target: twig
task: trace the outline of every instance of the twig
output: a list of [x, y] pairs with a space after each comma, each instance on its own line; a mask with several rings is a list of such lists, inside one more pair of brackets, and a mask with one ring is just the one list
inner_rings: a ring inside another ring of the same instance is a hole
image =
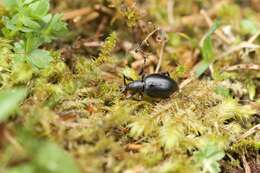
[[128, 144], [125, 146], [125, 148], [128, 152], [129, 151], [139, 151], [141, 149], [142, 145], [141, 144], [137, 144], [132, 143]]
[[240, 69], [247, 70], [255, 70], [260, 71], [260, 65], [252, 64], [237, 64], [239, 65], [230, 66], [225, 68], [224, 71], [229, 71], [242, 70]]
[[90, 8], [86, 7], [87, 8], [83, 8], [67, 12], [65, 12], [63, 16], [63, 20], [68, 20], [73, 19], [77, 17], [89, 14], [94, 11]]
[[[204, 19], [203, 16], [200, 14], [194, 14], [196, 15], [192, 14], [194, 15], [186, 16], [181, 18], [181, 24], [184, 25], [194, 25], [192, 26], [197, 25], [195, 26], [202, 25], [202, 23], [204, 27], [204, 21], [203, 23]], [[210, 17], [215, 15], [218, 10], [224, 5], [230, 3], [230, 0], [223, 0], [221, 1], [208, 11], [208, 14]]]
[[161, 46], [159, 60], [156, 68], [155, 73], [158, 73], [162, 63], [163, 56], [165, 44], [165, 41], [163, 41]]
[[6, 138], [17, 150], [18, 151], [22, 153], [26, 153], [25, 152], [22, 146], [18, 143], [16, 139], [11, 136], [9, 132], [5, 130], [4, 133], [4, 134]]
[[187, 80], [182, 81], [180, 85], [179, 86], [180, 90], [190, 83], [191, 82], [196, 79], [196, 77], [195, 73], [198, 67], [199, 65], [200, 67], [201, 62], [198, 63], [194, 66], [193, 67], [191, 71], [190, 70], [189, 78], [185, 79]]
[[144, 44], [148, 45], [147, 44], [147, 42], [150, 37], [161, 28], [157, 28], [155, 29], [147, 35], [147, 36], [141, 43], [137, 49], [137, 51], [140, 47], [141, 49]]
[[78, 17], [74, 19], [75, 24], [76, 22], [75, 21], [77, 18], [82, 19], [82, 23], [87, 23], [92, 21], [99, 17], [101, 15], [97, 12], [93, 12], [91, 13], [84, 18]]
[[115, 12], [113, 10], [105, 6], [98, 4], [94, 6], [94, 9], [97, 11], [99, 11], [108, 15], [111, 15]]
[[243, 166], [245, 170], [245, 173], [251, 173], [251, 169], [248, 163], [244, 154], [242, 156]]
[[248, 137], [249, 136], [257, 132], [258, 131], [260, 131], [260, 124], [259, 124], [255, 126], [250, 129], [249, 130], [239, 137], [238, 136], [238, 140], [241, 140]]
[[90, 42], [85, 42], [83, 43], [84, 47], [101, 47], [102, 46], [104, 42], [97, 41], [94, 41]]
[[230, 49], [222, 54], [219, 55], [219, 57], [218, 55], [216, 59], [220, 59], [231, 54], [240, 50], [244, 48], [256, 49], [260, 48], [260, 46], [258, 45], [253, 44], [248, 42], [242, 42], [242, 43], [236, 46], [231, 47]]
[[[152, 64], [152, 63], [156, 63], [157, 62], [157, 58], [153, 55], [149, 55], [148, 57], [147, 55], [146, 62], [145, 67], [146, 67]], [[136, 61], [131, 64], [132, 68], [136, 69], [140, 67], [144, 64], [143, 61], [144, 63], [143, 59], [137, 59]]]
[[[220, 31], [222, 30], [217, 29], [215, 32], [216, 35], [223, 41], [227, 44], [231, 44], [232, 42]], [[213, 24], [213, 21], [211, 20], [209, 16], [205, 10], [201, 10], [200, 12], [202, 16], [203, 16], [207, 23], [210, 28]]]
[[248, 41], [248, 43], [252, 43], [257, 39], [260, 34], [260, 31], [259, 31], [251, 37]]
[[173, 0], [168, 0], [167, 5], [168, 20], [170, 25], [173, 26], [174, 22], [174, 16], [173, 15], [174, 11], [174, 7], [175, 1]]
[[105, 28], [108, 21], [108, 18], [107, 17], [103, 17], [100, 23], [96, 32], [95, 37], [98, 38], [100, 36], [102, 32]]
[[184, 89], [183, 88], [194, 80], [196, 79], [195, 75], [189, 75], [192, 76], [187, 79], [181, 82], [181, 84], [179, 86], [180, 90]]
[[232, 47], [227, 51], [217, 57], [216, 59], [220, 59], [228, 55], [238, 51], [244, 48], [255, 49], [256, 49], [260, 48], [260, 46], [252, 43], [257, 39], [260, 34], [260, 31], [258, 32], [254, 35], [248, 39], [248, 41], [243, 42], [236, 46]]

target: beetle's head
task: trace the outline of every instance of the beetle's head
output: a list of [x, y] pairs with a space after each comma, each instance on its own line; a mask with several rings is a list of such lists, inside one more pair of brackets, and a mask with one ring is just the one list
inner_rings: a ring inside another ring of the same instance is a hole
[[127, 84], [122, 87], [121, 86], [121, 91], [125, 96], [126, 98], [130, 98], [137, 93], [142, 93], [144, 90], [144, 82], [140, 80], [137, 80], [133, 81]]
[[126, 85], [125, 85], [120, 89], [122, 93], [124, 93], [126, 96], [129, 91], [132, 95], [133, 94], [143, 92], [144, 88], [144, 84], [143, 81], [139, 80], [134, 80], [136, 81], [133, 81], [129, 83]]
[[134, 93], [143, 92], [144, 88], [144, 82], [141, 80], [137, 80], [133, 81], [127, 84], [126, 86], [126, 90], [131, 91], [129, 92]]

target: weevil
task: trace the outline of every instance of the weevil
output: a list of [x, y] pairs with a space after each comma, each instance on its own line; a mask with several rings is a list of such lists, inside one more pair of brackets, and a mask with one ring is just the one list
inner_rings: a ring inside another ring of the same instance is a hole
[[[123, 92], [126, 93], [129, 91], [131, 94], [131, 96], [138, 93], [142, 96], [144, 95], [153, 98], [166, 98], [170, 97], [171, 94], [178, 90], [178, 86], [175, 80], [174, 80], [170, 77], [169, 73], [154, 73], [146, 76], [143, 75], [141, 80], [134, 80], [125, 76], [124, 77], [124, 83]], [[128, 84], [126, 80], [131, 80], [130, 84], [129, 82]]]

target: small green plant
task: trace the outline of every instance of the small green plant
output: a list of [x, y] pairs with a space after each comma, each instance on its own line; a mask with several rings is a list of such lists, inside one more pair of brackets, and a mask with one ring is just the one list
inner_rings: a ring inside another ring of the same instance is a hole
[[21, 89], [4, 90], [0, 91], [0, 122], [1, 122], [8, 118], [9, 115], [17, 108], [19, 104], [26, 96], [26, 89], [23, 89], [19, 88]]
[[2, 17], [2, 19], [4, 26], [2, 29], [2, 33], [5, 37], [14, 41], [14, 51], [18, 59], [22, 60], [27, 61], [35, 67], [40, 68], [45, 68], [51, 62], [52, 58], [49, 52], [38, 48], [45, 43], [49, 43], [53, 40], [60, 36], [64, 35], [67, 30], [66, 25], [62, 20], [62, 14], [57, 14], [53, 15], [48, 13], [50, 5], [48, 0], [5, 0], [4, 3], [9, 12], [9, 16]]
[[27, 153], [28, 158], [31, 158], [30, 161], [25, 164], [20, 165], [12, 167], [13, 168], [9, 168], [4, 172], [11, 173], [33, 173], [37, 172], [56, 173], [80, 173], [80, 171], [75, 162], [68, 153], [61, 148], [56, 144], [50, 141], [39, 138], [32, 136], [31, 131], [22, 129], [19, 133], [17, 137], [19, 141], [23, 146], [23, 151]]
[[117, 39], [116, 41], [117, 37], [117, 36], [115, 32], [113, 32], [106, 38], [105, 42], [100, 51], [98, 58], [95, 60], [94, 65], [98, 66], [102, 64], [103, 63], [108, 62], [110, 59], [112, 50], [113, 50], [116, 45]]
[[212, 26], [208, 32], [205, 36], [203, 40], [203, 44], [201, 50], [202, 54], [202, 58], [203, 58], [200, 65], [198, 67], [196, 71], [196, 76], [198, 77], [204, 73], [205, 71], [214, 60], [214, 55], [212, 43], [211, 35], [216, 31], [220, 24], [220, 21], [218, 20], [216, 20], [214, 24]]
[[200, 163], [202, 168], [202, 173], [208, 173], [206, 172], [213, 173], [217, 173], [221, 171], [220, 168], [220, 166], [218, 162], [220, 160], [224, 157], [225, 154], [223, 150], [220, 149], [215, 145], [211, 143], [210, 143], [206, 145], [198, 151], [194, 153], [194, 157], [197, 163]]

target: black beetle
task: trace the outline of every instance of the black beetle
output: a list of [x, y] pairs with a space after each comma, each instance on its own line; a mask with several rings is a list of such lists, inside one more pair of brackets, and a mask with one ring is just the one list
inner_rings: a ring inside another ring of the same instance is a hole
[[[141, 96], [145, 95], [150, 97], [153, 98], [168, 98], [174, 92], [178, 90], [178, 86], [175, 80], [174, 80], [170, 77], [169, 73], [155, 73], [145, 76], [143, 76], [141, 80], [133, 80], [124, 76], [124, 81], [125, 87], [124, 85], [123, 91], [125, 94], [128, 90], [129, 91], [133, 94], [139, 93]], [[131, 80], [133, 81], [127, 84], [126, 79]]]

